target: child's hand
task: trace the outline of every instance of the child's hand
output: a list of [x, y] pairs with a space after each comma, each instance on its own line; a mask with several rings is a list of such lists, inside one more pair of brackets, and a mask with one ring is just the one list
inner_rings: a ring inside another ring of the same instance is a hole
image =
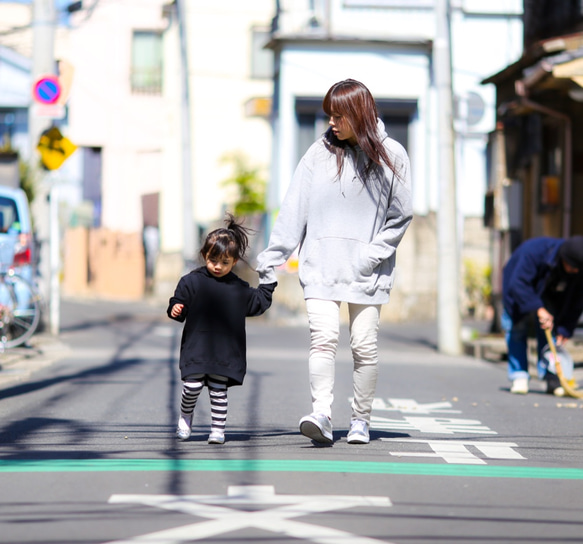
[[172, 308], [171, 313], [171, 317], [175, 318], [181, 315], [184, 305], [179, 303], [176, 303]]

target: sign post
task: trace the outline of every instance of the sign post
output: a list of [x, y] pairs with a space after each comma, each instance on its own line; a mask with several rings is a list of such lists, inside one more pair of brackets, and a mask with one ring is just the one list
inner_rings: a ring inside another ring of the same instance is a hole
[[41, 161], [45, 168], [51, 171], [51, 180], [48, 198], [49, 202], [49, 303], [49, 322], [51, 335], [58, 335], [60, 324], [59, 314], [60, 310], [60, 286], [59, 282], [60, 270], [60, 238], [58, 216], [58, 188], [54, 178], [54, 173], [77, 148], [72, 142], [63, 136], [57, 126], [44, 131], [40, 137], [37, 147], [41, 157]]

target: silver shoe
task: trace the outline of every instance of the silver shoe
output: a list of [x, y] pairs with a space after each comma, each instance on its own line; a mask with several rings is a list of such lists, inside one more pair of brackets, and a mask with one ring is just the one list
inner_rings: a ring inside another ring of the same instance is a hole
[[330, 420], [326, 415], [313, 413], [302, 418], [299, 423], [300, 431], [303, 435], [319, 443], [328, 444], [333, 443], [332, 425]]
[[347, 436], [347, 442], [350, 444], [367, 444], [370, 442], [369, 429], [368, 430], [369, 425], [366, 421], [358, 419], [351, 420], [351, 425], [350, 430]]

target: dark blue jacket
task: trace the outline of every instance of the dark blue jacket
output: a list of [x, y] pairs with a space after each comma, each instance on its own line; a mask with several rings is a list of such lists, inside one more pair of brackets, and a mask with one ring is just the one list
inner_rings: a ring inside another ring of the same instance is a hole
[[[565, 337], [571, 337], [583, 309], [583, 274], [561, 274], [562, 268], [558, 254], [558, 250], [565, 240], [548, 237], [537, 237], [524, 242], [516, 249], [503, 269], [503, 303], [506, 311], [515, 323], [540, 307], [544, 307], [554, 316], [556, 332]], [[559, 289], [548, 288], [559, 285]]]

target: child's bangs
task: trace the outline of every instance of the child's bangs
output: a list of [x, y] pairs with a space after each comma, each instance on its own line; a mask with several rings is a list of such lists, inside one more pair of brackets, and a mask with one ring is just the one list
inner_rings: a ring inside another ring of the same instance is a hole
[[236, 249], [235, 245], [232, 240], [227, 237], [223, 236], [219, 236], [211, 245], [207, 253], [207, 258], [219, 259], [224, 256], [236, 258]]

